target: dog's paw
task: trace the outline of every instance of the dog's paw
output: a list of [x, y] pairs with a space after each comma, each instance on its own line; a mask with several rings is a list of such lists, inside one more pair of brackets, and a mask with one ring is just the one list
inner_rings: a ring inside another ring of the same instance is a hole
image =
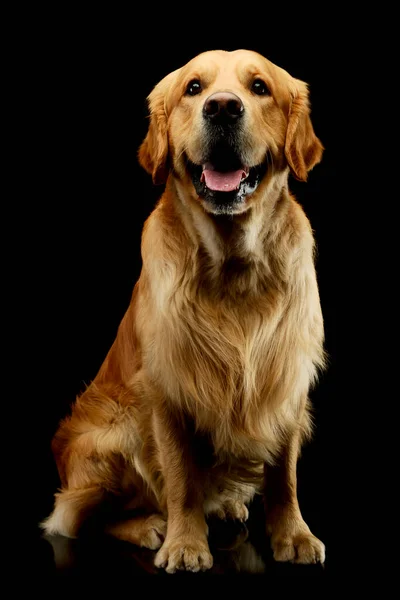
[[141, 536], [140, 543], [141, 546], [153, 550], [157, 550], [161, 547], [166, 536], [167, 528], [167, 521], [157, 514], [153, 514], [148, 517], [143, 528], [143, 532]]
[[271, 544], [273, 550], [274, 560], [281, 562], [290, 562], [302, 564], [314, 564], [319, 563], [323, 564], [325, 560], [325, 546], [320, 540], [310, 533], [301, 533], [292, 537], [279, 537], [272, 539]]
[[173, 573], [179, 570], [183, 570], [195, 572], [209, 570], [213, 564], [213, 559], [208, 547], [208, 543], [184, 538], [175, 538], [177, 539], [166, 540], [156, 556], [154, 564], [159, 568], [165, 568], [167, 573]]
[[246, 506], [243, 502], [235, 500], [228, 499], [223, 502], [220, 508], [218, 508], [215, 514], [219, 518], [225, 520], [230, 519], [234, 519], [239, 520], [243, 522], [247, 521], [249, 514], [248, 508]]

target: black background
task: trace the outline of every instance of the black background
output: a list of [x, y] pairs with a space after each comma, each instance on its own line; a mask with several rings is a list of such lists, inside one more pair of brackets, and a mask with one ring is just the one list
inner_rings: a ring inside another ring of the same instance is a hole
[[338, 401], [337, 298], [339, 272], [337, 247], [341, 234], [340, 204], [338, 200], [339, 172], [343, 118], [337, 94], [338, 80], [342, 79], [346, 60], [337, 43], [337, 32], [330, 36], [327, 25], [316, 27], [313, 21], [289, 29], [287, 22], [266, 23], [264, 15], [257, 15], [250, 24], [247, 12], [230, 21], [215, 22], [204, 14], [185, 16], [182, 25], [157, 13], [157, 20], [150, 9], [147, 15], [100, 14], [55, 16], [50, 26], [38, 28], [31, 38], [31, 51], [24, 55], [27, 102], [24, 108], [28, 201], [24, 209], [23, 288], [24, 319], [31, 332], [23, 351], [29, 355], [29, 390], [22, 396], [32, 442], [23, 449], [23, 462], [28, 461], [31, 496], [25, 507], [30, 529], [38, 537], [37, 523], [51, 511], [58, 480], [50, 449], [51, 437], [77, 394], [95, 376], [113, 340], [141, 268], [140, 241], [142, 227], [163, 189], [152, 186], [151, 178], [138, 165], [136, 154], [147, 128], [146, 96], [161, 78], [203, 50], [248, 48], [259, 52], [295, 76], [309, 83], [314, 130], [326, 148], [322, 162], [311, 172], [307, 184], [290, 180], [290, 186], [312, 223], [317, 243], [317, 272], [325, 324], [329, 367], [311, 396], [315, 409], [315, 434], [312, 442], [305, 448], [299, 464], [299, 495], [303, 512], [312, 529], [327, 545], [327, 563], [334, 571], [339, 565], [341, 506], [346, 500], [340, 462], [343, 413]]

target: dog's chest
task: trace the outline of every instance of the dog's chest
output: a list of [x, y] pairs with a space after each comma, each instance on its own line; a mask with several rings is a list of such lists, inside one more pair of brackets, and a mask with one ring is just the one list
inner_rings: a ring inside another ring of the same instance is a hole
[[230, 299], [217, 299], [198, 294], [195, 301], [188, 302], [182, 293], [171, 300], [170, 314], [166, 313], [157, 334], [162, 336], [161, 347], [165, 348], [163, 359], [168, 362], [169, 386], [171, 397], [195, 407], [195, 411], [199, 413], [200, 407], [226, 415], [239, 414], [246, 405], [257, 403], [275, 362], [282, 362], [277, 356], [291, 353], [290, 345], [285, 341], [285, 333], [279, 325], [284, 309], [283, 302], [264, 294], [263, 298], [241, 299], [237, 305]]
[[270, 262], [262, 271], [256, 264], [231, 262], [224, 265], [216, 278], [205, 262], [194, 278], [194, 269], [188, 268], [179, 275], [176, 271], [162, 272], [165, 285], [154, 287], [155, 311], [157, 317], [152, 324], [152, 336], [147, 339], [146, 367], [169, 401], [193, 417], [199, 428], [214, 432], [221, 448], [230, 440], [242, 437], [241, 445], [246, 444], [246, 439], [269, 438], [273, 441], [280, 426], [294, 421], [300, 397], [305, 395], [315, 370], [313, 362], [318, 359], [319, 341], [315, 352], [310, 341], [310, 327], [313, 317], [308, 308], [311, 288], [307, 285], [294, 287], [285, 265]]

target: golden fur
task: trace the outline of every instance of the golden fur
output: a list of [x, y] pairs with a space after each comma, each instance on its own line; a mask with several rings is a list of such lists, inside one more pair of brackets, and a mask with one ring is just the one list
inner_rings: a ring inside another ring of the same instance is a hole
[[[307, 86], [255, 52], [205, 52], [163, 79], [149, 95], [150, 122], [147, 135], [139, 151], [140, 164], [151, 174], [155, 183], [167, 182], [163, 196], [145, 224], [142, 239], [142, 271], [115, 340], [95, 380], [78, 399], [55, 435], [53, 447], [62, 483], [52, 515], [42, 524], [46, 531], [75, 537], [86, 518], [102, 503], [113, 498], [117, 506], [145, 509], [133, 519], [108, 523], [108, 531], [120, 538], [158, 550], [154, 564], [173, 572], [178, 569], [196, 570], [211, 568], [212, 560], [207, 541], [206, 514], [247, 519], [247, 504], [255, 492], [264, 490], [268, 531], [276, 559], [303, 562], [324, 561], [324, 545], [310, 533], [301, 516], [296, 497], [296, 462], [303, 437], [310, 433], [308, 392], [324, 362], [323, 325], [313, 259], [314, 243], [311, 227], [301, 207], [288, 192], [288, 174], [305, 181], [309, 170], [321, 159], [323, 149], [310, 122]], [[196, 164], [201, 161], [203, 138], [202, 109], [206, 96], [227, 89], [242, 99], [246, 115], [243, 137], [243, 151], [248, 165], [258, 165], [268, 153], [269, 168], [261, 183], [232, 216], [214, 214], [211, 207], [199, 201], [186, 166], [186, 157]], [[250, 84], [255, 77], [264, 79], [272, 94], [266, 98], [252, 94]], [[184, 94], [189, 81], [201, 79], [205, 91], [193, 97]]]

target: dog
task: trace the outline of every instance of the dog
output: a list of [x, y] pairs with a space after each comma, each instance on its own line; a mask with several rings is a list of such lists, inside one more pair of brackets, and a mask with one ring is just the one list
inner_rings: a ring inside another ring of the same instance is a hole
[[[122, 540], [157, 551], [154, 564], [168, 572], [208, 570], [214, 562], [208, 544], [208, 516], [246, 521], [254, 494], [264, 494], [266, 527], [275, 560], [302, 563], [325, 562], [325, 545], [313, 535], [301, 515], [296, 492], [296, 464], [303, 441], [312, 433], [309, 392], [325, 365], [324, 328], [315, 269], [315, 241], [308, 218], [287, 187], [289, 175], [305, 182], [309, 171], [321, 160], [324, 147], [312, 128], [308, 86], [254, 51], [206, 51], [159, 81], [148, 97], [150, 118], [147, 134], [138, 151], [139, 162], [157, 184], [166, 184], [160, 200], [145, 223], [141, 241], [142, 269], [114, 342], [95, 379], [75, 401], [71, 414], [61, 422], [52, 443], [62, 487], [55, 495], [54, 511], [41, 525], [47, 533], [76, 537], [84, 524], [102, 505], [116, 508], [117, 519], [106, 512], [105, 532]], [[126, 508], [134, 511], [126, 520], [121, 516]]]

